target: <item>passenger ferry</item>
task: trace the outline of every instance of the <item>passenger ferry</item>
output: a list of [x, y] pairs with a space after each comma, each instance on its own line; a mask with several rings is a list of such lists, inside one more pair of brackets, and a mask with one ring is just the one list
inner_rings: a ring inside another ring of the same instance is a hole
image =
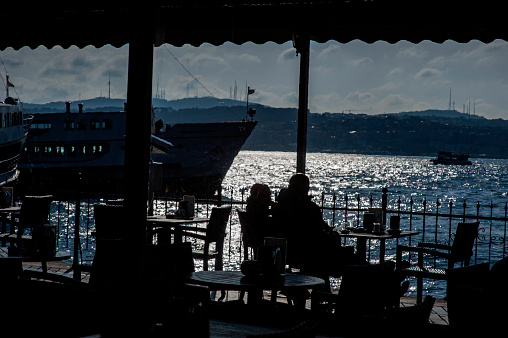
[[77, 189], [77, 184], [92, 189], [99, 189], [98, 192], [117, 191], [123, 183], [123, 170], [125, 146], [125, 112], [91, 113], [84, 113], [80, 104], [79, 113], [70, 113], [70, 102], [67, 102], [65, 113], [36, 113], [29, 130], [27, 141], [23, 149], [19, 167], [21, 175], [17, 186], [24, 190], [29, 190], [51, 192], [71, 190]]
[[12, 86], [7, 75], [6, 96], [5, 102], [0, 102], [0, 185], [4, 185], [13, 181], [19, 176], [18, 165], [23, 144], [27, 136], [27, 128], [30, 122], [31, 118], [25, 118], [23, 114], [23, 108], [21, 103], [16, 99], [9, 96], [9, 86]]
[[[78, 113], [70, 111], [70, 103], [67, 104], [65, 113], [35, 113], [19, 166], [21, 173], [18, 187], [24, 190], [52, 193], [76, 190], [78, 183], [81, 191], [122, 194], [124, 185], [125, 125], [125, 111], [109, 112], [83, 112], [83, 105], [79, 105]], [[155, 194], [164, 195], [192, 194], [203, 197], [212, 196], [217, 190], [238, 152], [258, 122], [242, 122], [186, 123], [166, 126], [164, 131], [154, 132], [152, 136], [152, 160], [158, 165], [152, 166], [156, 178], [153, 189]]]

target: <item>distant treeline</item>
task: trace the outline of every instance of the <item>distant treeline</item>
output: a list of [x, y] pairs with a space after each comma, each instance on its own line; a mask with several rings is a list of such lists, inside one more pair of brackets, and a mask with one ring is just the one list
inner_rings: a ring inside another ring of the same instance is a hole
[[[500, 158], [508, 158], [508, 120], [490, 120], [477, 116], [470, 116], [453, 111], [436, 111], [420, 112], [421, 116], [416, 112], [376, 115], [332, 113], [316, 114], [310, 112], [308, 120], [307, 152], [327, 152], [423, 156], [436, 156], [438, 150], [445, 150], [467, 152], [473, 157]], [[296, 151], [297, 125], [297, 108], [276, 108], [254, 105], [257, 111], [255, 118], [259, 123], [243, 147], [242, 150], [288, 151]], [[237, 106], [235, 107], [219, 107], [204, 109], [193, 108], [176, 110], [166, 109], [159, 111], [158, 116], [168, 123], [226, 121], [239, 120], [245, 117], [246, 107]]]
[[[500, 119], [489, 120], [479, 116], [463, 114], [453, 110], [429, 110], [425, 111], [375, 115], [334, 113], [315, 114], [310, 112], [308, 120], [307, 152], [327, 152], [427, 156], [436, 156], [438, 150], [443, 150], [467, 152], [473, 157], [500, 158], [508, 158], [508, 121]], [[211, 98], [190, 98], [172, 101], [154, 100], [156, 116], [166, 124], [229, 121], [239, 121], [247, 117], [245, 103], [231, 100], [218, 100]], [[251, 104], [257, 111], [254, 119], [260, 122], [241, 149], [246, 150], [283, 151], [296, 151], [297, 127], [297, 108], [274, 108], [255, 104]], [[118, 110], [125, 100], [109, 100], [102, 97], [85, 102], [85, 111]], [[44, 105], [25, 105], [25, 112], [30, 113], [56, 111], [64, 111], [65, 103], [52, 103]]]

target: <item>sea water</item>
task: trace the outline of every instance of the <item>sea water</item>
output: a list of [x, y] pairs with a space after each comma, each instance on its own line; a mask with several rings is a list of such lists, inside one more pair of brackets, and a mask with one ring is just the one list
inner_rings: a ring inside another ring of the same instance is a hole
[[[306, 159], [306, 172], [311, 182], [310, 193], [318, 205], [344, 207], [347, 195], [350, 208], [369, 208], [371, 198], [375, 207], [380, 207], [382, 188], [388, 189], [388, 209], [395, 210], [399, 207], [408, 212], [413, 200], [413, 211], [424, 211], [423, 201], [427, 201], [425, 212], [448, 213], [451, 201], [454, 214], [462, 214], [466, 202], [466, 214], [488, 216], [505, 217], [505, 205], [508, 201], [508, 160], [486, 159], [472, 159], [473, 166], [455, 166], [433, 165], [429, 157], [368, 155], [321, 153], [308, 153]], [[250, 187], [255, 183], [265, 183], [269, 185], [274, 195], [288, 184], [289, 179], [296, 170], [296, 152], [241, 151], [235, 159], [223, 182], [223, 199], [241, 201], [246, 199]], [[493, 227], [488, 221], [481, 221], [483, 240], [478, 247], [477, 262], [488, 260], [490, 255], [494, 260], [503, 257], [503, 241], [505, 236], [503, 222], [496, 222]], [[73, 254], [74, 203], [52, 204], [52, 223], [59, 226], [59, 249], [68, 251]], [[95, 244], [90, 234], [93, 229], [93, 201], [82, 200], [80, 223], [80, 242], [79, 259], [86, 263], [93, 259]], [[225, 244], [224, 269], [238, 270], [242, 260], [240, 229], [234, 207]], [[441, 217], [438, 223], [427, 216], [426, 240], [448, 243], [448, 221]], [[445, 296], [445, 282], [425, 281], [426, 292], [441, 298]], [[334, 216], [326, 209], [323, 216], [332, 227], [341, 225], [345, 216], [343, 211], [337, 211]], [[368, 258], [375, 263], [379, 256], [379, 242], [370, 241]], [[395, 259], [396, 240], [386, 242], [386, 259]], [[415, 215], [411, 221], [412, 230], [422, 231], [423, 217]], [[168, 207], [167, 203], [160, 201], [156, 204], [156, 213], [164, 214]], [[349, 212], [347, 217], [361, 226], [361, 218], [354, 212]], [[401, 228], [408, 231], [409, 216], [402, 215]], [[409, 238], [399, 240], [399, 244], [409, 244]], [[421, 236], [411, 240], [413, 245], [422, 240]], [[206, 207], [197, 205], [201, 213], [206, 213]], [[415, 286], [413, 282], [409, 294], [415, 295]], [[354, 240], [347, 240], [346, 245], [355, 245]], [[201, 263], [196, 262], [196, 270], [200, 269]], [[332, 286], [337, 286], [338, 281], [333, 281]], [[453, 219], [454, 226], [459, 221]]]

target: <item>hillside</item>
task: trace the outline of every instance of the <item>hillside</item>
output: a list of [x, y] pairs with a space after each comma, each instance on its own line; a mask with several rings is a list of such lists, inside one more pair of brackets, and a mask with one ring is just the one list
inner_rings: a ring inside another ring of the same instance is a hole
[[[435, 156], [439, 150], [461, 151], [470, 153], [472, 157], [501, 158], [508, 158], [508, 121], [500, 119], [489, 120], [480, 116], [463, 114], [457, 111], [428, 110], [420, 112], [405, 112], [379, 115], [327, 113], [320, 114], [310, 113], [308, 121], [308, 135], [307, 152], [327, 152], [398, 155]], [[192, 98], [171, 101], [154, 100], [156, 117], [167, 124], [199, 122], [240, 121], [247, 116], [245, 102], [230, 100], [221, 100], [219, 105], [217, 100], [212, 98]], [[253, 103], [249, 106], [258, 110], [255, 118], [259, 123], [242, 148], [246, 150], [296, 151], [297, 115], [297, 108], [274, 108]], [[110, 100], [103, 98], [83, 101], [85, 111], [116, 110], [122, 109], [125, 100], [120, 99]], [[61, 112], [65, 110], [65, 104], [61, 102], [42, 105], [24, 104], [26, 113], [46, 112], [50, 111]], [[73, 103], [70, 110], [77, 111], [77, 103]]]

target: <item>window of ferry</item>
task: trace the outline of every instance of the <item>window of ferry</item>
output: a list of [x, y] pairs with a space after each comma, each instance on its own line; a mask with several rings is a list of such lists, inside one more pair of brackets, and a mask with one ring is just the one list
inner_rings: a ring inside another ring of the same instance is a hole
[[86, 130], [86, 120], [78, 120], [77, 123], [77, 129], [80, 130]]
[[105, 129], [112, 129], [112, 120], [110, 119], [103, 119], [102, 122], [102, 128]]
[[64, 123], [64, 129], [67, 130], [71, 130], [75, 128], [75, 124], [74, 120], [66, 120]]
[[65, 155], [65, 151], [63, 146], [56, 146], [55, 148], [56, 156], [63, 156]]
[[90, 120], [90, 129], [93, 130], [101, 129], [101, 125], [99, 120]]
[[43, 155], [46, 156], [51, 156], [52, 151], [52, 147], [50, 146], [45, 146], [44, 149]]
[[77, 151], [75, 146], [69, 146], [68, 149], [68, 155], [71, 156], [76, 156]]

